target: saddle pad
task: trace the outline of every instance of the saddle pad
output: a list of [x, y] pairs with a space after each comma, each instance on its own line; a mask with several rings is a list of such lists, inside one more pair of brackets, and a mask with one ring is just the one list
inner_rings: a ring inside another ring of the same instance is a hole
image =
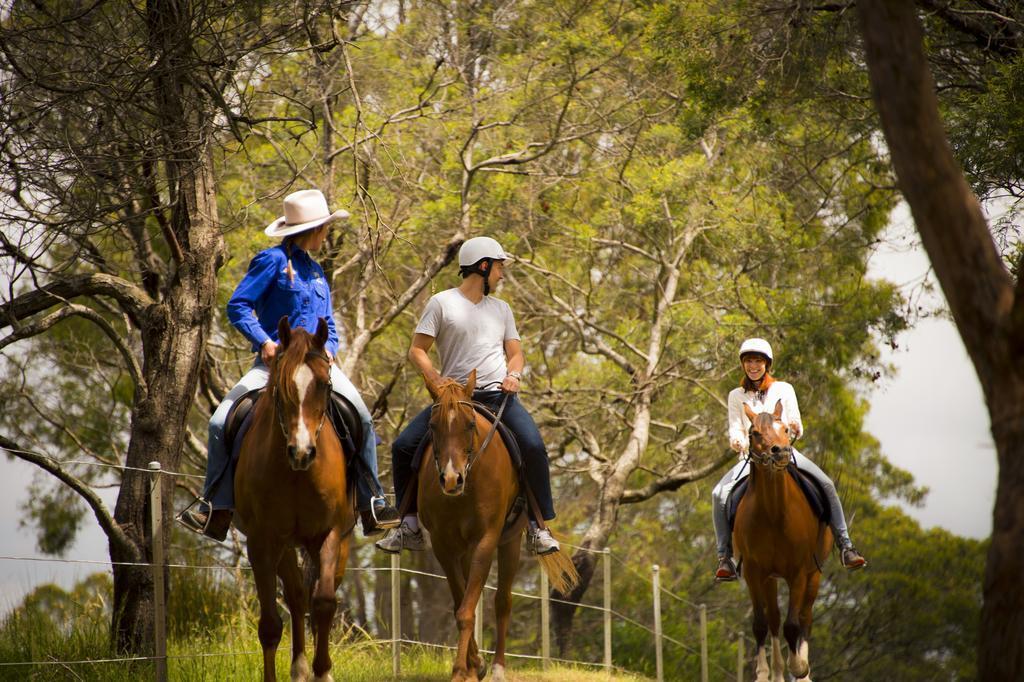
[[[793, 477], [803, 493], [816, 517], [826, 524], [830, 522], [830, 508], [827, 503], [825, 494], [817, 480], [805, 472], [798, 469], [793, 463], [787, 467], [787, 472]], [[734, 487], [726, 501], [727, 517], [730, 529], [733, 527], [739, 503], [749, 487], [749, 476], [744, 476]]]

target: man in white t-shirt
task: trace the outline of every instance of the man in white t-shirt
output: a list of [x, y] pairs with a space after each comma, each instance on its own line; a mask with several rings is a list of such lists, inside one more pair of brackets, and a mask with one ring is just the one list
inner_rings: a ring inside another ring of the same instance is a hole
[[[488, 295], [503, 277], [503, 263], [507, 256], [496, 240], [486, 237], [477, 237], [464, 242], [459, 253], [459, 263], [463, 281], [460, 286], [438, 293], [430, 299], [416, 328], [409, 354], [410, 361], [426, 376], [437, 382], [447, 376], [465, 384], [471, 371], [477, 370], [475, 401], [483, 403], [496, 412], [507, 395], [502, 421], [514, 433], [524, 459], [527, 479], [545, 521], [554, 518], [547, 451], [537, 426], [517, 397], [525, 359], [513, 314], [508, 303]], [[408, 424], [392, 445], [395, 498], [400, 501], [412, 478], [411, 463], [419, 444], [429, 429], [431, 410], [428, 406]], [[375, 544], [382, 550], [396, 554], [402, 549], [421, 550], [425, 547], [415, 510], [411, 506], [401, 525]], [[541, 555], [556, 551], [560, 546], [547, 529], [542, 529], [531, 519], [527, 547]], [[435, 343], [441, 364], [440, 373], [434, 367], [428, 352]]]

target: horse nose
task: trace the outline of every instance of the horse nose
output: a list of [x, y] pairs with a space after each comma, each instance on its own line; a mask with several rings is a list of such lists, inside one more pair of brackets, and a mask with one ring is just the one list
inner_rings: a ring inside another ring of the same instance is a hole
[[440, 479], [442, 489], [445, 494], [455, 496], [462, 494], [464, 486], [464, 477], [461, 472], [447, 471], [441, 474]]
[[777, 445], [773, 445], [771, 449], [771, 451], [773, 455], [777, 455], [781, 452], [782, 448], [781, 447]]
[[313, 461], [316, 455], [316, 450], [315, 446], [311, 446], [301, 453], [296, 445], [288, 445], [287, 450], [290, 466], [297, 471], [303, 471], [309, 468]]

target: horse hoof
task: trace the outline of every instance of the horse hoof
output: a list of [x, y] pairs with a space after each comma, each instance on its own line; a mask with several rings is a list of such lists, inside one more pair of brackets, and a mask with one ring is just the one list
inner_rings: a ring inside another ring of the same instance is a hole
[[800, 659], [791, 660], [789, 665], [790, 673], [797, 679], [801, 679], [806, 678], [809, 674], [809, 664], [806, 660]]
[[293, 661], [290, 671], [290, 678], [292, 682], [305, 682], [310, 679], [311, 672], [307, 661], [304, 655], [301, 655]]
[[485, 677], [487, 672], [487, 663], [483, 660], [480, 665], [477, 669], [477, 679], [482, 681]]

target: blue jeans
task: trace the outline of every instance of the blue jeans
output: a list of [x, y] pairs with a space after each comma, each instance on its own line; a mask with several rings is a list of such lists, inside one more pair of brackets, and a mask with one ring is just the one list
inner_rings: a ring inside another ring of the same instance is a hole
[[[208, 430], [208, 457], [203, 496], [216, 509], [234, 509], [233, 483], [235, 464], [225, 447], [224, 434], [226, 419], [235, 402], [247, 392], [266, 386], [269, 378], [269, 370], [258, 355], [253, 366], [227, 394], [210, 419]], [[367, 482], [361, 476], [357, 478], [357, 505], [360, 510], [369, 509], [371, 496], [383, 496], [383, 489], [379, 483], [376, 450], [377, 439], [369, 411], [356, 388], [347, 377], [336, 365], [332, 364], [331, 369], [332, 390], [350, 401], [356, 409], [362, 423], [365, 439], [359, 455], [365, 468], [372, 476], [375, 490], [371, 490]], [[205, 511], [209, 508], [204, 504], [200, 508]]]
[[[514, 433], [524, 459], [527, 481], [536, 498], [542, 516], [546, 521], [555, 518], [550, 480], [550, 472], [547, 451], [538, 428], [515, 394], [510, 394], [501, 421]], [[397, 503], [401, 502], [404, 492], [412, 477], [412, 460], [421, 441], [428, 431], [431, 412], [429, 407], [419, 413], [405, 428], [392, 445], [394, 485]], [[483, 403], [496, 413], [505, 394], [499, 390], [474, 392], [474, 400]], [[415, 507], [410, 507], [409, 513], [415, 512]]]
[[[727, 502], [729, 494], [741, 478], [748, 473], [747, 469], [749, 465], [746, 461], [741, 461], [728, 472], [713, 489], [713, 522], [717, 540], [718, 556], [732, 556], [731, 535], [727, 517]], [[819, 482], [826, 495], [831, 515], [831, 527], [837, 543], [842, 550], [853, 545], [849, 535], [844, 512], [833, 482], [818, 466], [794, 449], [793, 460], [799, 469], [809, 474]]]

